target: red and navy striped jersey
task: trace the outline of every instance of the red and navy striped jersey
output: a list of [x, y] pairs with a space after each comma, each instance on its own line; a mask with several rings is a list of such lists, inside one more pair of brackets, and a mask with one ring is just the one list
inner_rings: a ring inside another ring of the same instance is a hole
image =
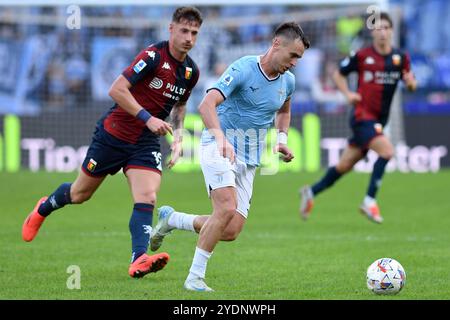
[[[154, 116], [164, 120], [169, 115], [174, 105], [179, 102], [186, 102], [198, 80], [199, 76], [199, 69], [193, 60], [188, 55], [183, 62], [178, 61], [170, 54], [168, 40], [151, 45], [143, 50], [137, 55], [132, 63], [124, 70], [122, 74], [131, 84], [130, 92], [139, 104]], [[103, 126], [106, 131], [117, 138], [132, 144], [141, 143], [153, 143], [159, 137], [150, 131], [142, 121], [136, 118], [123, 109], [116, 103], [101, 120]]]
[[340, 73], [345, 76], [352, 72], [358, 72], [358, 87], [357, 92], [362, 96], [362, 101], [357, 103], [353, 111], [353, 121], [373, 120], [385, 125], [388, 120], [391, 103], [399, 80], [401, 80], [404, 72], [410, 72], [410, 59], [408, 54], [394, 48], [391, 53], [386, 55], [381, 55], [371, 46], [360, 50], [353, 55], [343, 60], [340, 65]]

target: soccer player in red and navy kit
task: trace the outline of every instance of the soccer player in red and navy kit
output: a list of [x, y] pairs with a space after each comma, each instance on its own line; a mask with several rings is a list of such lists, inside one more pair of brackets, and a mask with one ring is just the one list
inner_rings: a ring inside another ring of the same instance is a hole
[[[169, 255], [165, 253], [147, 255], [152, 223], [153, 210], [156, 202], [156, 194], [160, 188], [162, 166], [159, 139], [168, 133], [173, 134], [174, 139], [169, 167], [173, 166], [181, 154], [182, 132], [187, 100], [199, 77], [199, 71], [197, 66], [188, 54], [195, 44], [202, 21], [201, 13], [195, 7], [181, 7], [175, 10], [169, 28], [170, 35], [169, 40], [153, 44], [140, 52], [135, 59], [112, 84], [109, 94], [116, 103], [97, 123], [93, 138], [80, 172], [75, 182], [62, 184], [50, 196], [40, 199], [23, 224], [22, 233], [24, 241], [32, 241], [47, 216], [52, 212], [68, 204], [79, 204], [89, 200], [108, 174], [112, 175], [123, 169], [128, 181], [134, 202], [134, 206], [129, 224], [132, 241], [132, 256], [129, 272], [130, 277], [141, 277], [150, 272], [156, 272], [163, 268], [169, 260]], [[171, 114], [172, 125], [163, 120]]]
[[[383, 221], [375, 197], [380, 185], [387, 163], [394, 156], [394, 149], [390, 141], [383, 133], [383, 128], [388, 120], [391, 102], [399, 80], [403, 80], [409, 90], [415, 90], [418, 85], [410, 68], [410, 60], [409, 55], [391, 46], [393, 24], [389, 14], [382, 12], [379, 21], [372, 31], [372, 46], [364, 48], [342, 61], [340, 68], [334, 75], [334, 80], [338, 88], [346, 97], [350, 104], [354, 105], [350, 123], [353, 134], [337, 165], [328, 169], [325, 175], [315, 184], [311, 186], [306, 186], [301, 189], [301, 197], [300, 214], [305, 220], [310, 216], [314, 201], [314, 197], [334, 184], [341, 176], [350, 171], [357, 162], [365, 157], [369, 149], [374, 151], [378, 154], [378, 158], [374, 165], [366, 197], [360, 207], [361, 212], [374, 222], [379, 223]], [[352, 72], [358, 72], [358, 87], [357, 92], [350, 92], [346, 77]]]

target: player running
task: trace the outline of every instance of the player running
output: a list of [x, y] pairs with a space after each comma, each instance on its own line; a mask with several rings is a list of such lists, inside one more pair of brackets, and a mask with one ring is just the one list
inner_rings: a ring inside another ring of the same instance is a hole
[[[108, 174], [112, 175], [123, 169], [128, 181], [133, 199], [134, 205], [129, 225], [132, 241], [132, 256], [128, 274], [132, 277], [142, 277], [150, 272], [157, 272], [165, 266], [169, 259], [167, 252], [149, 256], [147, 252], [152, 225], [153, 210], [156, 203], [156, 195], [160, 187], [162, 167], [159, 138], [169, 133], [174, 135], [174, 141], [171, 147], [172, 152], [169, 167], [173, 166], [180, 156], [183, 125], [187, 100], [199, 77], [199, 71], [197, 66], [188, 54], [195, 44], [202, 21], [201, 13], [195, 7], [180, 7], [174, 11], [169, 28], [170, 35], [169, 40], [151, 45], [139, 53], [135, 59], [112, 84], [109, 93], [115, 102], [114, 106], [98, 121], [93, 138], [80, 172], [75, 182], [61, 184], [50, 196], [41, 198], [23, 224], [22, 233], [24, 241], [33, 241], [46, 217], [55, 210], [63, 207], [68, 204], [81, 204], [92, 196]], [[170, 113], [173, 126], [164, 120]]]
[[164, 206], [159, 209], [159, 221], [151, 234], [151, 250], [155, 251], [161, 246], [164, 236], [175, 228], [199, 232], [199, 238], [190, 271], [184, 284], [185, 289], [196, 291], [213, 291], [205, 282], [207, 264], [218, 241], [234, 241], [242, 230], [248, 216], [256, 168], [259, 164], [267, 131], [274, 121], [278, 134], [278, 141], [274, 150], [281, 153], [283, 161], [290, 162], [294, 156], [287, 146], [287, 134], [290, 123], [290, 111], [291, 97], [295, 88], [295, 77], [288, 70], [296, 65], [297, 61], [310, 45], [299, 25], [295, 23], [285, 23], [276, 28], [270, 49], [262, 56], [245, 56], [232, 63], [214, 86], [210, 89], [198, 109], [206, 127], [201, 136], [201, 165], [205, 180], [207, 191], [212, 201], [213, 211], [211, 215], [197, 216], [174, 211], [172, 207]]
[[[388, 120], [391, 102], [399, 80], [402, 78], [409, 90], [415, 90], [417, 86], [416, 80], [410, 68], [410, 59], [408, 54], [392, 47], [393, 25], [391, 18], [387, 13], [381, 13], [379, 23], [372, 31], [373, 44], [369, 47], [364, 48], [342, 61], [339, 70], [334, 73], [334, 80], [338, 88], [347, 98], [354, 107], [350, 120], [350, 124], [353, 134], [337, 165], [329, 168], [321, 180], [312, 186], [306, 186], [301, 189], [301, 195], [300, 214], [305, 220], [310, 216], [315, 196], [333, 185], [338, 179], [351, 170], [356, 163], [365, 157], [369, 149], [375, 151], [379, 156], [374, 165], [367, 193], [359, 210], [372, 221], [381, 224], [383, 220], [375, 198], [388, 162], [394, 156], [394, 149], [390, 141], [383, 133], [383, 128]], [[358, 72], [358, 87], [357, 92], [350, 92], [346, 78], [351, 72]]]

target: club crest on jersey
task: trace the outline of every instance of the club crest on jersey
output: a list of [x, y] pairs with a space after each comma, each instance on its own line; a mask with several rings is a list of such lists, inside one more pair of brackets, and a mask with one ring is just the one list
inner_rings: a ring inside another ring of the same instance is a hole
[[392, 57], [393, 64], [396, 66], [399, 66], [401, 63], [401, 56], [397, 54], [394, 54]]
[[192, 74], [192, 68], [188, 67], [186, 67], [185, 72], [185, 79], [189, 80], [191, 78]]
[[145, 61], [141, 59], [142, 60], [140, 60], [134, 65], [133, 70], [136, 72], [134, 73], [138, 73], [144, 69], [147, 65]]
[[87, 169], [91, 172], [93, 172], [97, 164], [97, 162], [93, 159], [92, 158], [89, 161], [88, 165], [87, 163]]

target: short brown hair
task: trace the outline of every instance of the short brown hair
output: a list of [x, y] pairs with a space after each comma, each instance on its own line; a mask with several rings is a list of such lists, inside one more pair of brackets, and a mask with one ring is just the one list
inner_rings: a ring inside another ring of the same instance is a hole
[[172, 22], [179, 23], [183, 20], [187, 20], [189, 22], [196, 22], [201, 26], [203, 19], [200, 11], [195, 7], [178, 7], [173, 14], [172, 18]]
[[274, 37], [281, 36], [285, 37], [290, 40], [300, 39], [303, 43], [307, 50], [310, 46], [310, 42], [308, 38], [307, 38], [299, 24], [298, 24], [294, 22], [285, 22], [287, 23], [283, 23], [277, 27], [274, 33]]
[[380, 15], [380, 20], [384, 20], [388, 22], [391, 28], [393, 28], [393, 23], [392, 19], [388, 13], [386, 12], [381, 12]]

